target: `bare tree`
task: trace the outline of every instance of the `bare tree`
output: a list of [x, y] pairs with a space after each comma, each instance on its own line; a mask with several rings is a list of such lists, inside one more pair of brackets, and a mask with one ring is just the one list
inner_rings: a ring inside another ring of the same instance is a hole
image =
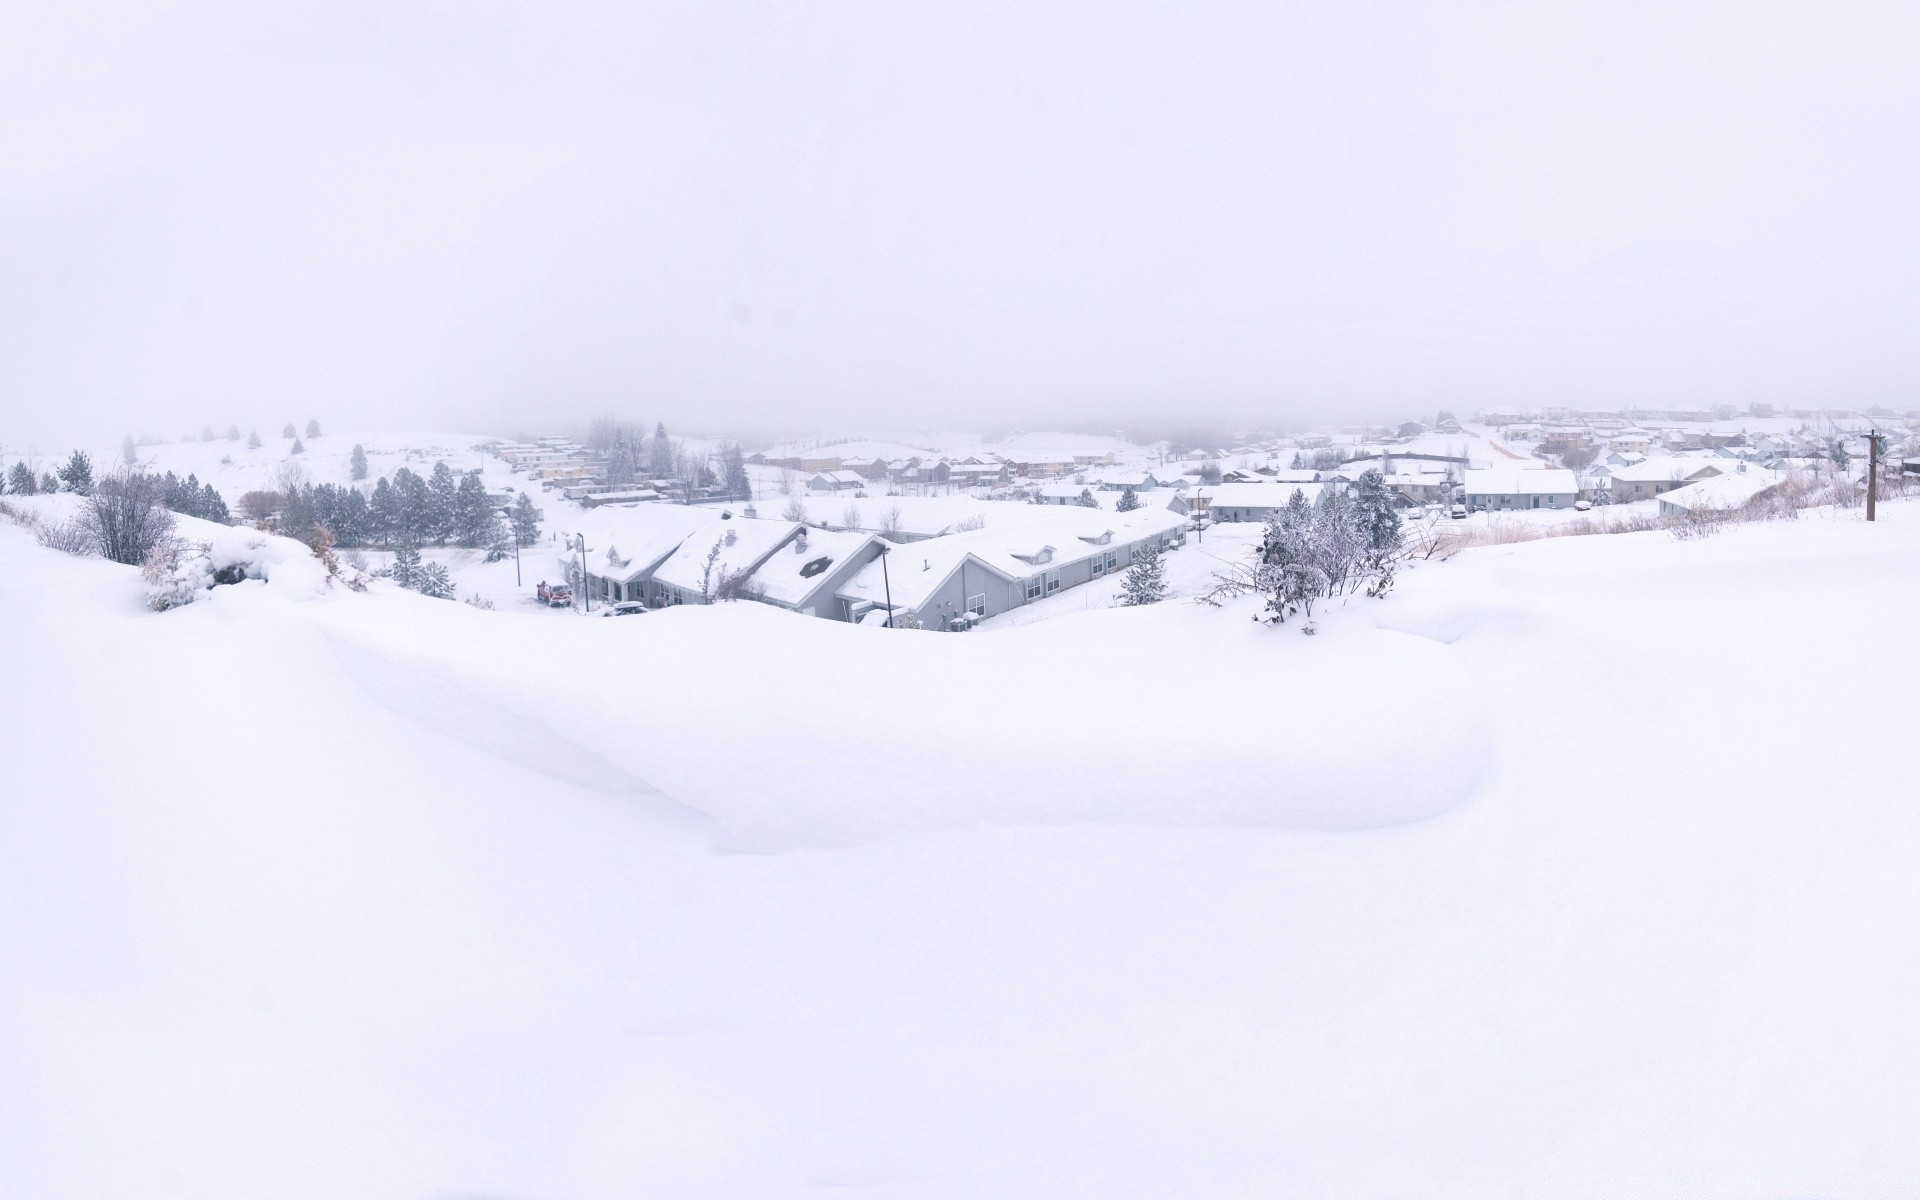
[[858, 503], [851, 503], [842, 515], [842, 527], [848, 531], [860, 529], [863, 517]]
[[804, 498], [794, 494], [790, 499], [783, 513], [783, 519], [799, 523], [805, 523], [808, 519], [808, 512]]
[[101, 555], [114, 562], [139, 566], [173, 534], [174, 516], [164, 503], [163, 487], [158, 481], [119, 470], [100, 480], [87, 500], [81, 521], [93, 536]]

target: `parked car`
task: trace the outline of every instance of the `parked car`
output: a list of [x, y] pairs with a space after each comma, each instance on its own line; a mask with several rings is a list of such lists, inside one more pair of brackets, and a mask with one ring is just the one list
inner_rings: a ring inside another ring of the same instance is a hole
[[572, 595], [570, 585], [560, 585], [549, 589], [546, 603], [551, 607], [570, 607], [572, 603]]
[[646, 613], [648, 610], [644, 603], [637, 601], [621, 601], [613, 604], [602, 612], [605, 617], [638, 615]]
[[1593, 506], [1591, 501], [1584, 500], [1577, 500], [1573, 506], [1575, 510], [1583, 512], [1590, 511]]
[[1461, 504], [1454, 504], [1449, 511], [1449, 516], [1453, 519], [1465, 519], [1468, 515], [1468, 511], [1465, 505]]

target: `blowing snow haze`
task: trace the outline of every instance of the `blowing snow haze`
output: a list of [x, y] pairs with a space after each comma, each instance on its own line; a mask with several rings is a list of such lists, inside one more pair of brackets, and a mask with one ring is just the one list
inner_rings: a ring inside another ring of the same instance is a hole
[[1168, 412], [1285, 422], [1507, 404], [1906, 404], [1916, 387], [1915, 163], [1920, 161], [1920, 10], [1911, 4], [987, 5], [548, 4], [14, 5], [0, 35], [0, 330], [0, 401], [14, 437], [114, 436], [317, 413], [344, 427], [496, 428], [581, 421], [597, 411], [772, 434], [839, 423], [1108, 423]]

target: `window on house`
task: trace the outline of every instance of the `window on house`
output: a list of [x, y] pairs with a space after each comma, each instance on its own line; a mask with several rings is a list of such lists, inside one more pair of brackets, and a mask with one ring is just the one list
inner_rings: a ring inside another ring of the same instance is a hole
[[1057, 573], [1050, 573], [1045, 576], [1045, 591], [1050, 594], [1060, 589], [1061, 583], [1060, 575]]
[[1116, 569], [1117, 565], [1117, 551], [1108, 551], [1105, 555], [1105, 568], [1109, 571]]
[[966, 607], [967, 611], [978, 616], [985, 616], [986, 597], [983, 593], [968, 597]]
[[1103, 573], [1104, 569], [1102, 558], [1096, 555], [1090, 562], [1090, 571], [1093, 576], [1097, 576]]
[[1039, 598], [1042, 593], [1042, 580], [1037, 577], [1028, 580], [1026, 584], [1026, 600], [1032, 600]]

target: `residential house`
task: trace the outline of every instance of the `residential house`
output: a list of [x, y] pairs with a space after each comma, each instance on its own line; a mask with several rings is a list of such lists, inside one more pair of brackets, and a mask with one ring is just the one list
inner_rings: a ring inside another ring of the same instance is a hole
[[1783, 473], [1741, 463], [1732, 469], [1662, 493], [1658, 498], [1660, 516], [1666, 517], [1707, 510], [1725, 510], [1738, 508], [1776, 488], [1786, 479]]
[[1308, 503], [1315, 503], [1327, 485], [1315, 483], [1225, 483], [1203, 490], [1208, 492], [1206, 511], [1212, 520], [1226, 523], [1263, 522], [1284, 508], [1296, 492], [1302, 494]]
[[1626, 465], [1609, 467], [1612, 500], [1617, 504], [1653, 498], [1693, 482], [1730, 471], [1734, 465], [1729, 460], [1714, 458], [1686, 458], [1661, 456]]
[[815, 473], [808, 481], [808, 491], [816, 493], [832, 493], [859, 490], [866, 486], [867, 480], [856, 472], [844, 470], [834, 470]]
[[889, 550], [887, 542], [875, 535], [861, 532], [812, 529], [802, 526], [797, 534], [776, 551], [763, 558], [751, 574], [743, 591], [744, 597], [812, 616], [843, 621], [851, 620], [853, 605], [838, 595], [839, 590], [872, 561]]
[[1571, 508], [1579, 498], [1579, 483], [1573, 471], [1559, 468], [1466, 470], [1462, 490], [1468, 509], [1498, 511]]

